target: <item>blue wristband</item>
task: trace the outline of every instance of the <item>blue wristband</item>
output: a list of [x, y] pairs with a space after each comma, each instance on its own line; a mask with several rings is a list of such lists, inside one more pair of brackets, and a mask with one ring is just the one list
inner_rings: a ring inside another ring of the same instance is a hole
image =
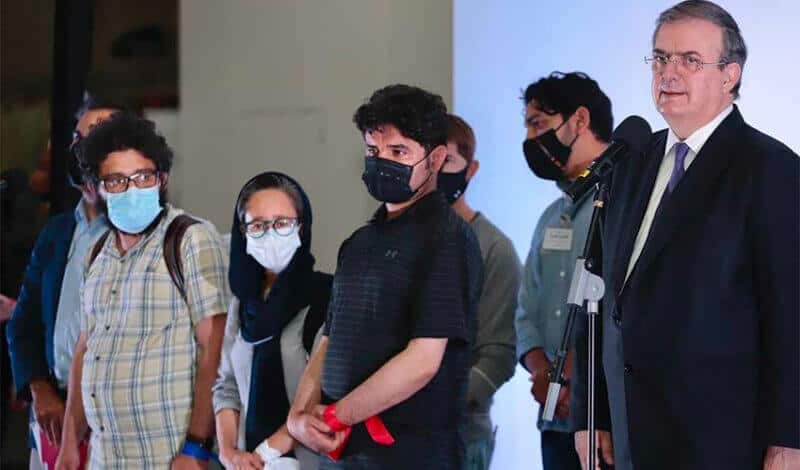
[[217, 455], [209, 450], [194, 442], [186, 441], [183, 446], [181, 453], [188, 456], [192, 457], [198, 460], [206, 462], [211, 459], [218, 460]]

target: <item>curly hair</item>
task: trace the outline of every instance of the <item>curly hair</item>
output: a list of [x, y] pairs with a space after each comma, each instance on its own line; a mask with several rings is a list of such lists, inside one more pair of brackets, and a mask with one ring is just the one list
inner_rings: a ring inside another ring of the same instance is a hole
[[393, 125], [405, 137], [413, 140], [422, 145], [428, 152], [440, 145], [446, 145], [448, 128], [447, 109], [442, 97], [417, 87], [401, 84], [397, 84], [382, 88], [373, 93], [367, 102], [359, 107], [354, 114], [353, 121], [361, 133], [374, 130], [383, 125]]
[[610, 142], [613, 129], [613, 121], [612, 106], [608, 97], [600, 88], [597, 82], [584, 73], [580, 72], [563, 73], [559, 72], [553, 72], [549, 75], [529, 85], [524, 92], [522, 99], [526, 105], [535, 99], [538, 109], [549, 115], [559, 114], [565, 119], [569, 118], [581, 105], [588, 109], [590, 117], [590, 129], [597, 138], [605, 142]]
[[109, 119], [98, 124], [81, 144], [81, 153], [83, 171], [96, 181], [99, 177], [99, 168], [110, 153], [127, 150], [135, 150], [139, 152], [146, 158], [154, 162], [158, 171], [162, 173], [168, 173], [171, 169], [173, 158], [173, 153], [163, 136], [157, 132], [155, 125], [152, 121], [138, 117], [130, 112], [117, 112]]

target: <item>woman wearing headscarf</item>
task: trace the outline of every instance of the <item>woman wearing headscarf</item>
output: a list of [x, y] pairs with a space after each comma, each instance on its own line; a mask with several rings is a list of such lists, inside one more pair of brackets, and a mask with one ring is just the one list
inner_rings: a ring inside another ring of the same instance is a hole
[[213, 390], [213, 397], [221, 462], [228, 469], [293, 469], [312, 470], [317, 468], [317, 456], [307, 449], [298, 447], [287, 431], [285, 422], [298, 382], [325, 318], [333, 276], [313, 270], [315, 261], [311, 251], [312, 212], [308, 197], [296, 181], [281, 173], [267, 172], [254, 177], [244, 185], [237, 199], [231, 232], [229, 280], [234, 297], [229, 308], [219, 374]]

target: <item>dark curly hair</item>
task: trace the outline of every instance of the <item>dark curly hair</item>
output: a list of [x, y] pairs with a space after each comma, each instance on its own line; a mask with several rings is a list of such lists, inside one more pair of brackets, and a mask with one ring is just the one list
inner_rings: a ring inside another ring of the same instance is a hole
[[81, 155], [83, 170], [94, 180], [99, 179], [99, 169], [102, 163], [110, 153], [126, 150], [135, 150], [139, 152], [146, 158], [154, 162], [158, 171], [162, 173], [168, 173], [171, 169], [173, 158], [173, 153], [163, 136], [157, 132], [155, 125], [152, 121], [141, 118], [129, 112], [119, 112], [112, 115], [110, 119], [102, 122], [97, 125], [81, 144]]
[[535, 100], [540, 110], [545, 113], [551, 115], [560, 114], [565, 121], [581, 106], [586, 107], [590, 115], [590, 129], [597, 138], [605, 142], [610, 142], [613, 130], [613, 118], [611, 102], [607, 96], [600, 88], [597, 82], [584, 73], [580, 72], [561, 73], [553, 71], [550, 75], [529, 85], [524, 92], [523, 100], [526, 105]]
[[369, 100], [358, 108], [354, 114], [353, 121], [362, 134], [368, 131], [374, 130], [383, 125], [391, 125], [397, 128], [402, 135], [417, 142], [425, 148], [427, 152], [440, 145], [446, 145], [448, 127], [447, 108], [441, 96], [429, 92], [420, 88], [401, 84], [397, 84], [382, 88], [373, 93]]

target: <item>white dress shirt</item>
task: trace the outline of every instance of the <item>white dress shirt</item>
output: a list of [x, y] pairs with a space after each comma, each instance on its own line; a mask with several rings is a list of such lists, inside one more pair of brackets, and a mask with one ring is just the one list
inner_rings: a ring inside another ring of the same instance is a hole
[[[630, 275], [638, 259], [642, 252], [650, 231], [659, 204], [670, 179], [675, 163], [675, 144], [681, 141], [671, 128], [668, 135], [665, 147], [665, 154], [661, 162], [648, 204], [637, 235], [627, 270], [626, 281]], [[730, 105], [711, 121], [690, 135], [684, 142], [688, 145], [689, 149], [684, 162], [684, 171], [688, 169], [708, 139], [720, 124], [733, 110], [733, 105]]]

